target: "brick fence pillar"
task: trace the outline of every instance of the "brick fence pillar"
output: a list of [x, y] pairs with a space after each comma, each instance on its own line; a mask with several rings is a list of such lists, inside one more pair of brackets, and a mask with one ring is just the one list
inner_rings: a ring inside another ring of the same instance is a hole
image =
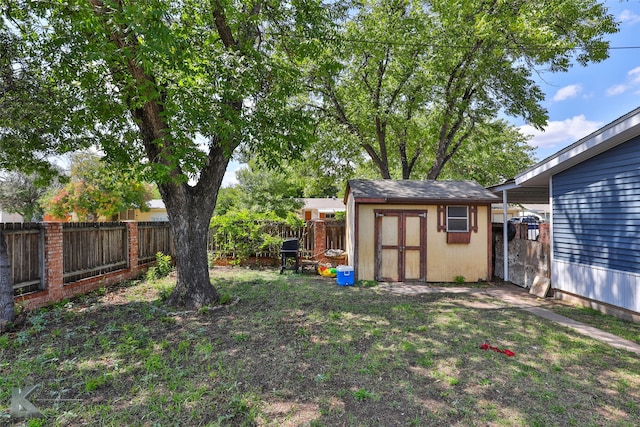
[[546, 244], [550, 244], [550, 224], [548, 223], [540, 223], [539, 226], [539, 237], [538, 241], [541, 243]]
[[132, 271], [136, 271], [138, 267], [139, 252], [138, 223], [135, 221], [125, 221], [127, 229], [128, 239], [128, 263], [129, 267]]
[[331, 261], [324, 255], [326, 251], [326, 225], [324, 219], [317, 219], [313, 220], [314, 232], [314, 255], [317, 261], [323, 263], [327, 263]]
[[44, 226], [44, 273], [45, 287], [48, 291], [48, 298], [49, 302], [61, 301], [64, 297], [64, 284], [63, 275], [64, 271], [63, 256], [63, 224], [59, 222], [47, 222], [43, 224]]

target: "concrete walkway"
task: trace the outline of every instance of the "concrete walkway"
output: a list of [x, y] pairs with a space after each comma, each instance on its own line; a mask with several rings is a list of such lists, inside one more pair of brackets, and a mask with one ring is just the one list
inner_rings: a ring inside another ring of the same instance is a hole
[[380, 288], [388, 292], [405, 295], [411, 295], [441, 293], [465, 293], [479, 295], [486, 295], [504, 302], [515, 308], [521, 309], [535, 315], [557, 323], [616, 348], [626, 350], [640, 355], [640, 345], [593, 327], [563, 316], [544, 308], [561, 302], [548, 298], [540, 298], [530, 294], [526, 289], [510, 284], [498, 284], [492, 287], [484, 288], [444, 287], [432, 286], [428, 284], [406, 283], [392, 283], [384, 282], [380, 284]]

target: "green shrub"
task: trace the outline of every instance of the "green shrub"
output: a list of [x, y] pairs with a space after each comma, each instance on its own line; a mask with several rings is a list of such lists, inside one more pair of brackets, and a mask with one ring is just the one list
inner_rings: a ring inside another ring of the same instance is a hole
[[246, 260], [253, 254], [267, 251], [276, 252], [282, 244], [282, 238], [275, 235], [278, 228], [284, 225], [294, 228], [303, 226], [303, 221], [292, 214], [283, 219], [272, 212], [264, 213], [244, 210], [229, 211], [223, 215], [213, 217], [210, 224], [214, 241], [216, 242], [216, 250], [228, 254], [234, 254], [235, 258], [233, 264], [239, 264]]
[[168, 276], [173, 269], [172, 257], [170, 255], [166, 255], [159, 251], [156, 255], [156, 264], [148, 269], [146, 275], [147, 280], [153, 280]]

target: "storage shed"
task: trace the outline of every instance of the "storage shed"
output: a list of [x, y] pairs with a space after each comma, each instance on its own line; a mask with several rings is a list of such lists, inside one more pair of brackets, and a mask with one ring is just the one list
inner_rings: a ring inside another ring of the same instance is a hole
[[348, 180], [345, 194], [346, 216], [347, 251], [349, 264], [354, 267], [356, 280], [452, 282], [458, 275], [468, 281], [487, 280], [491, 278], [491, 203], [500, 202], [499, 198], [474, 181], [363, 180], [363, 179]]
[[542, 161], [503, 185], [494, 187], [493, 191], [503, 194], [503, 201], [510, 203], [521, 203], [537, 199], [550, 201], [551, 221], [551, 284], [556, 298], [570, 299], [613, 314], [626, 313], [636, 318], [640, 312], [640, 243], [638, 239], [640, 232], [640, 107]]

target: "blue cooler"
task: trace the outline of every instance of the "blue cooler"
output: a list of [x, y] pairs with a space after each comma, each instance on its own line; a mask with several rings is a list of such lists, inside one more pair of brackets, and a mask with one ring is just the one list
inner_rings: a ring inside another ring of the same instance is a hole
[[336, 268], [337, 274], [336, 281], [339, 286], [354, 286], [354, 269], [350, 266], [341, 265]]

